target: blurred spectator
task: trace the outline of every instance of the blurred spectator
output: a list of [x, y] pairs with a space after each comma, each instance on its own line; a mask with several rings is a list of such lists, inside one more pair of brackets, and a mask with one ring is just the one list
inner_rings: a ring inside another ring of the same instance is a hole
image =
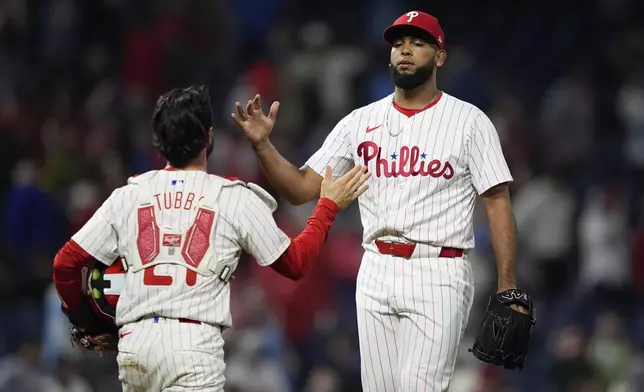
[[533, 130], [527, 121], [526, 114], [526, 109], [519, 98], [511, 94], [507, 94], [498, 99], [492, 107], [489, 113], [489, 117], [497, 130], [508, 165], [511, 169], [514, 180], [513, 188], [523, 185], [531, 175], [530, 166], [534, 152], [530, 145], [535, 136], [532, 133]]
[[551, 299], [559, 295], [569, 282], [567, 280], [571, 262], [569, 258], [573, 242], [573, 222], [575, 210], [574, 200], [565, 181], [560, 175], [535, 177], [520, 188], [513, 199], [514, 212], [518, 230], [518, 251], [521, 262], [518, 266], [518, 274], [530, 287], [525, 288], [536, 295], [545, 294]]
[[327, 351], [326, 355], [328, 359], [329, 367], [336, 371], [342, 382], [343, 387], [341, 391], [354, 391], [359, 390], [361, 386], [359, 381], [360, 377], [360, 356], [357, 347], [347, 334], [335, 332], [327, 342]]
[[304, 388], [304, 392], [343, 392], [341, 379], [335, 371], [327, 367], [320, 367], [313, 369]]
[[99, 196], [98, 190], [95, 185], [86, 181], [80, 181], [71, 187], [68, 212], [68, 216], [70, 227], [70, 236], [77, 232], [94, 213], [101, 203]]
[[624, 333], [622, 322], [615, 313], [606, 312], [599, 315], [596, 320], [595, 331], [589, 342], [589, 357], [597, 369], [603, 385], [609, 390], [613, 390], [629, 381], [630, 372], [631, 370], [630, 366], [632, 359], [631, 345]]
[[644, 111], [641, 110], [644, 105], [644, 72], [639, 70], [627, 82], [619, 88], [616, 104], [617, 106], [616, 111], [626, 131], [626, 136], [623, 143], [624, 149], [624, 155], [631, 170], [629, 178], [630, 198], [630, 211], [631, 213], [629, 223], [632, 225], [637, 223], [642, 213], [641, 208], [642, 200], [644, 200]]
[[644, 113], [640, 110], [644, 103], [644, 75], [641, 71], [631, 77], [628, 81], [619, 88], [616, 104], [617, 113], [624, 125], [626, 130], [626, 137], [624, 140], [624, 155], [630, 165], [634, 168], [640, 170], [644, 170]]
[[333, 45], [333, 31], [327, 24], [320, 22], [313, 22], [303, 26], [299, 33], [299, 37], [305, 49], [294, 57], [289, 67], [290, 75], [300, 87], [300, 102], [309, 102], [308, 108], [311, 112], [305, 113], [307, 118], [317, 121], [333, 123], [334, 120], [338, 120], [352, 110], [353, 96], [352, 90], [353, 80], [365, 67], [365, 56], [359, 49], [349, 46]]
[[623, 315], [631, 310], [630, 280], [629, 276], [630, 268], [630, 251], [628, 231], [628, 213], [625, 196], [622, 189], [615, 182], [609, 182], [602, 186], [589, 190], [579, 223], [580, 247], [580, 276], [578, 288], [582, 293], [590, 293], [595, 306], [600, 306], [604, 309], [611, 308], [618, 310]]
[[59, 358], [63, 357], [68, 358], [78, 357], [79, 352], [73, 348], [69, 334], [71, 326], [66, 316], [60, 310], [60, 300], [52, 282], [48, 287], [45, 293], [43, 313], [43, 329], [41, 359], [42, 367], [48, 371], [53, 371]]
[[[3, 241], [5, 247], [13, 252], [22, 253], [27, 252], [31, 255], [43, 251], [50, 251], [54, 249], [64, 241], [65, 233], [61, 233], [58, 229], [61, 225], [62, 220], [54, 200], [48, 192], [39, 186], [38, 169], [33, 161], [23, 161], [15, 167], [13, 175], [13, 185], [6, 204]], [[20, 268], [27, 268], [23, 264]]]
[[448, 62], [444, 68], [440, 70], [441, 77], [439, 78], [443, 86], [453, 95], [460, 99], [467, 101], [486, 111], [490, 108], [488, 90], [480, 71], [478, 63], [471, 52], [464, 48], [455, 45], [450, 47]]
[[285, 367], [285, 354], [282, 343], [282, 334], [276, 321], [270, 312], [271, 308], [266, 305], [264, 293], [259, 287], [248, 285], [240, 294], [244, 313], [237, 314], [234, 320], [234, 328], [226, 333], [227, 368], [226, 373], [227, 385], [249, 392], [287, 392], [291, 390]]
[[128, 91], [142, 89], [149, 92], [154, 95], [159, 93], [164, 89], [163, 72], [163, 37], [159, 33], [158, 28], [150, 18], [150, 15], [140, 15], [142, 19], [140, 24], [134, 25], [130, 32], [125, 36], [125, 46], [123, 52], [123, 87]]
[[[293, 162], [302, 163], [319, 147], [339, 118], [362, 105], [391, 93], [392, 85], [388, 75], [389, 47], [382, 39], [382, 29], [402, 13], [417, 8], [437, 15], [446, 33], [448, 60], [439, 71], [440, 89], [484, 108], [496, 127], [515, 180], [511, 187], [519, 237], [517, 260], [519, 284], [538, 300], [535, 344], [524, 372], [511, 373], [480, 364], [467, 351], [490, 292], [496, 288], [495, 260], [484, 210], [477, 207], [474, 225], [477, 247], [470, 254], [478, 290], [451, 389], [457, 392], [628, 392], [644, 390], [644, 117], [644, 30], [641, 26], [642, 3], [629, 1], [511, 3], [501, 1], [433, 3], [385, 0], [306, 2], [275, 0], [245, 2], [184, 0], [146, 1], [0, 0], [0, 193], [3, 234], [0, 253], [0, 391], [119, 391], [113, 355], [100, 357], [70, 348], [67, 321], [59, 310], [59, 300], [51, 288], [51, 261], [59, 245], [81, 226], [106, 197], [129, 176], [166, 165], [150, 146], [149, 119], [156, 96], [163, 90], [185, 84], [210, 83], [216, 123], [214, 151], [208, 162], [211, 172], [255, 182], [271, 190], [250, 147], [228, 120], [235, 103], [260, 92], [265, 110], [275, 99], [281, 102], [279, 120], [270, 140]], [[362, 230], [357, 205], [342, 213], [311, 276], [294, 283], [244, 257], [232, 283], [233, 330], [226, 331], [229, 392], [278, 391], [360, 392], [360, 382], [355, 311], [355, 281], [362, 255]], [[294, 207], [282, 201], [275, 218], [287, 232], [298, 232], [313, 205]], [[583, 330], [590, 334], [588, 350]]]
[[577, 327], [571, 326], [562, 330], [554, 337], [553, 346], [553, 361], [551, 370], [551, 374], [553, 383], [553, 392], [588, 391], [594, 391], [590, 388], [596, 383], [596, 372], [591, 362], [586, 359], [587, 342], [582, 330]]
[[39, 370], [40, 348], [36, 343], [25, 343], [21, 347], [17, 354], [13, 356], [5, 358], [0, 362], [0, 392], [33, 391], [63, 392], [64, 391], [57, 381]]
[[93, 390], [87, 381], [76, 374], [74, 363], [63, 358], [60, 358], [57, 364], [55, 375], [62, 388], [60, 389], [64, 392], [92, 392]]
[[634, 288], [636, 294], [640, 296], [644, 296], [644, 219], [640, 218], [640, 221], [633, 234], [633, 239], [631, 249], [631, 278]]
[[551, 171], [556, 171], [567, 175], [567, 179], [574, 179], [574, 173], [586, 173], [594, 144], [593, 114], [595, 109], [593, 100], [591, 80], [586, 69], [575, 67], [549, 87], [542, 100], [540, 118], [541, 123], [540, 138], [540, 155], [546, 168]]

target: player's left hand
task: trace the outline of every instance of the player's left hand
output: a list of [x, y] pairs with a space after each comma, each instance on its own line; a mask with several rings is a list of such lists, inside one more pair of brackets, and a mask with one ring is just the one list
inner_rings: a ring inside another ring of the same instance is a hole
[[237, 113], [231, 113], [231, 116], [236, 125], [241, 129], [254, 148], [261, 146], [266, 144], [275, 123], [279, 107], [279, 102], [274, 102], [271, 106], [267, 115], [262, 109], [261, 98], [258, 93], [253, 100], [249, 100], [246, 106], [245, 111], [240, 102], [236, 102], [236, 109]]
[[528, 351], [532, 328], [535, 324], [533, 302], [527, 294], [517, 289], [508, 289], [491, 296], [486, 311], [486, 315], [473, 346], [470, 350], [481, 361], [504, 367], [508, 369], [522, 368]]

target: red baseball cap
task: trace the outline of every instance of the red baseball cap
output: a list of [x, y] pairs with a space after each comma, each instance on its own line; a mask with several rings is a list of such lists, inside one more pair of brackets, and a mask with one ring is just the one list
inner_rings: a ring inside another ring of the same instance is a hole
[[421, 11], [410, 11], [396, 19], [392, 25], [384, 30], [383, 36], [385, 40], [391, 44], [395, 39], [408, 34], [420, 34], [420, 38], [429, 37], [434, 40], [441, 50], [444, 50], [445, 36], [437, 18]]

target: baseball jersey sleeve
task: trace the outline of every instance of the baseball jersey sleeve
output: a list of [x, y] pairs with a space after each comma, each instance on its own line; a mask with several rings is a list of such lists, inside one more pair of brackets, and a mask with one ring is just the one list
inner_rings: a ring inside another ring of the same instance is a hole
[[115, 202], [120, 196], [119, 190], [115, 190], [112, 194], [100, 207], [78, 232], [72, 236], [72, 240], [93, 257], [99, 261], [109, 266], [118, 258], [118, 239], [114, 224], [115, 220], [114, 209]]
[[355, 125], [353, 112], [341, 120], [334, 128], [325, 140], [321, 148], [310, 157], [305, 164], [324, 177], [325, 170], [327, 166], [331, 166], [333, 170], [333, 178], [337, 179], [352, 169], [354, 165], [350, 140], [351, 129]]
[[245, 190], [243, 197], [243, 201], [239, 207], [236, 220], [240, 233], [240, 244], [243, 249], [256, 259], [257, 263], [262, 266], [266, 266], [270, 265], [282, 255], [291, 243], [290, 239], [277, 225], [275, 221], [271, 210], [267, 204], [258, 197], [255, 193], [250, 190]]
[[503, 153], [498, 133], [491, 121], [482, 111], [474, 119], [471, 131], [468, 149], [469, 159], [469, 167], [474, 187], [479, 195], [491, 188], [499, 184], [513, 181], [511, 174]]

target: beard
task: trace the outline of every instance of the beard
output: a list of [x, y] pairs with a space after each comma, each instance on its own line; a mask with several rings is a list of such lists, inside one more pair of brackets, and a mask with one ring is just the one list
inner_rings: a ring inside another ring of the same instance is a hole
[[421, 86], [429, 80], [434, 72], [435, 68], [433, 59], [426, 64], [420, 67], [418, 67], [414, 73], [400, 73], [393, 64], [390, 64], [389, 69], [390, 77], [395, 86], [403, 90], [411, 90]]

